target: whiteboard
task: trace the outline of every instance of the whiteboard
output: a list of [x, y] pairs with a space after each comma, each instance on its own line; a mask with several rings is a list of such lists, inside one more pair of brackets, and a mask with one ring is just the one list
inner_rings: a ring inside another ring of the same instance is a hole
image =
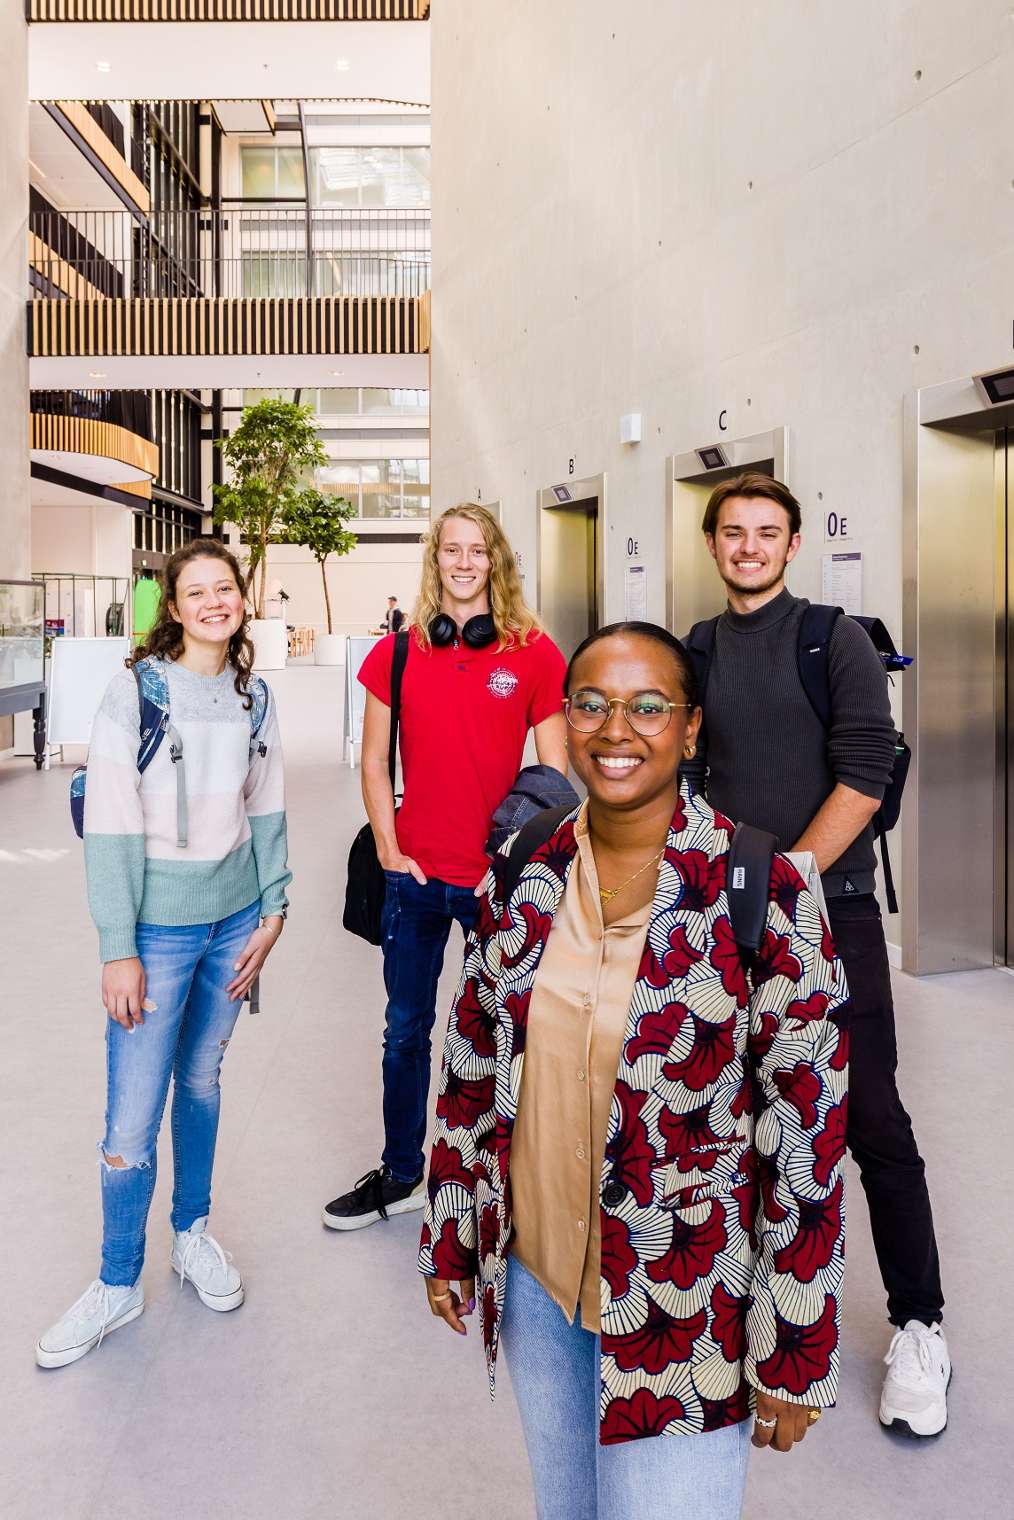
[[345, 743], [349, 766], [355, 767], [355, 745], [361, 743], [365, 710], [366, 690], [358, 680], [359, 671], [370, 650], [387, 635], [373, 636], [346, 636], [345, 678]]
[[131, 641], [125, 637], [75, 638], [63, 636], [52, 639], [51, 674], [48, 694], [47, 741], [52, 748], [67, 744], [87, 744], [90, 740], [92, 723], [109, 681], [124, 665], [124, 661], [130, 653]]

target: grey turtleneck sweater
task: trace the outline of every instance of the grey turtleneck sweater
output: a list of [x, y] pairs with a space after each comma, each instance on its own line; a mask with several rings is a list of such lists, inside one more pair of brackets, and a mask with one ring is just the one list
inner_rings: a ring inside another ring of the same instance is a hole
[[[844, 616], [837, 620], [828, 648], [832, 725], [827, 732], [808, 702], [797, 672], [798, 627], [808, 602], [784, 591], [752, 614], [738, 614], [729, 609], [719, 618], [705, 701], [709, 801], [735, 822], [744, 821], [776, 834], [781, 849], [791, 849], [838, 782], [879, 801], [891, 776], [894, 760], [895, 735], [883, 667], [871, 640], [860, 626]], [[821, 878], [828, 898], [850, 890], [863, 894], [875, 890], [875, 861], [872, 826], [868, 826]]]

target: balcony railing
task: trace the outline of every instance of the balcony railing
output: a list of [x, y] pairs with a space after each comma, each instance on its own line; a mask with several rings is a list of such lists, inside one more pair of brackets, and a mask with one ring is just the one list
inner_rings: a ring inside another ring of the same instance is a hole
[[111, 424], [147, 440], [154, 440], [151, 403], [147, 391], [89, 390], [32, 390], [30, 394], [30, 413], [47, 416], [74, 418]]
[[32, 212], [30, 218], [30, 265], [33, 296], [74, 295], [122, 297], [206, 296], [211, 297], [381, 296], [410, 297], [422, 295], [430, 286], [430, 217], [427, 211], [390, 209], [338, 210], [293, 208], [245, 207], [238, 210], [176, 210], [154, 213], [143, 222], [125, 211]]
[[239, 21], [243, 22], [314, 21], [407, 21], [428, 19], [431, 0], [25, 0], [26, 17], [31, 22], [88, 22], [129, 21], [148, 22]]

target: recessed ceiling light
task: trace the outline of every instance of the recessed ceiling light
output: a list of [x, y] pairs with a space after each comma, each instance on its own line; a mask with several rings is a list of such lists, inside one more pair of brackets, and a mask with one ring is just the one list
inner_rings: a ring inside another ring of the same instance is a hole
[[335, 66], [337, 71], [344, 72], [350, 70], [350, 60], [343, 58], [339, 58], [336, 62]]
[[99, 379], [107, 377], [106, 372], [89, 371], [89, 378]]
[[97, 70], [102, 73], [107, 73], [111, 72], [111, 63], [107, 61], [101, 60], [96, 63]]
[[333, 377], [342, 377], [344, 374], [344, 372], [339, 370], [333, 370], [330, 372]]

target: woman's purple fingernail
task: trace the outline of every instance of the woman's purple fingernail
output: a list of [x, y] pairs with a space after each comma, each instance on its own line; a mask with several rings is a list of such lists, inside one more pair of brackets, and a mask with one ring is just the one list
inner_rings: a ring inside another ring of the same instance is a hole
[[475, 1310], [476, 1304], [476, 1300], [472, 1297], [468, 1302], [468, 1307], [470, 1312]]

